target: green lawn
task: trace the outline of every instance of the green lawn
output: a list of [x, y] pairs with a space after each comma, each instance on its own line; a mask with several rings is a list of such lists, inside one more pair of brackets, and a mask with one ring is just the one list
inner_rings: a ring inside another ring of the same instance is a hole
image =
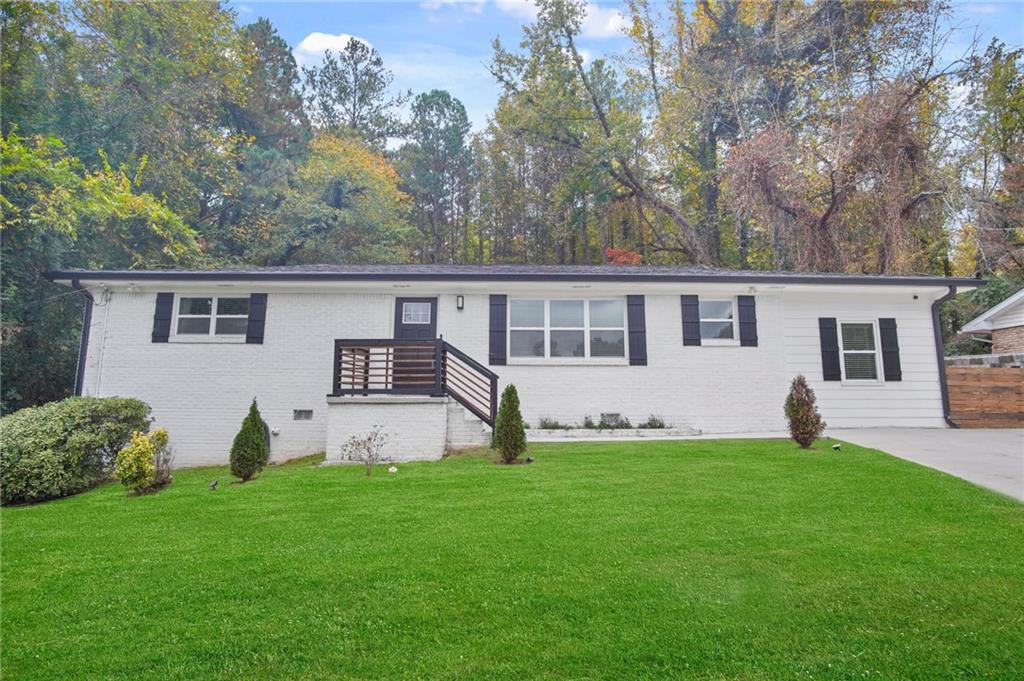
[[[230, 484], [226, 469], [179, 470], [171, 487], [156, 495], [129, 499], [114, 485], [72, 499], [2, 511], [2, 672], [5, 679], [146, 678], [174, 679], [445, 678], [595, 678], [682, 677], [709, 679], [877, 678], [1009, 678], [1024, 668], [1024, 505], [934, 471], [858, 447], [802, 452], [786, 441], [694, 441], [534, 446], [534, 465], [503, 467], [472, 456], [401, 467], [396, 477], [352, 467], [279, 466], [246, 485]], [[222, 482], [216, 493], [206, 488], [214, 477]]]

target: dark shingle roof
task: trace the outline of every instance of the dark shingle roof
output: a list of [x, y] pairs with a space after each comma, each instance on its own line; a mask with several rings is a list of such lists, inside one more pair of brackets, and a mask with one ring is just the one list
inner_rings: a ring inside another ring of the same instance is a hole
[[830, 273], [736, 270], [700, 266], [534, 265], [449, 265], [415, 264], [354, 265], [340, 264], [316, 264], [272, 267], [230, 267], [214, 269], [160, 270], [65, 270], [50, 272], [46, 276], [55, 281], [86, 280], [329, 280], [418, 280], [483, 281], [489, 280], [522, 281], [652, 281], [675, 282], [788, 283], [872, 284], [893, 285], [939, 285], [978, 286], [984, 283], [980, 280], [919, 275], [900, 276]]

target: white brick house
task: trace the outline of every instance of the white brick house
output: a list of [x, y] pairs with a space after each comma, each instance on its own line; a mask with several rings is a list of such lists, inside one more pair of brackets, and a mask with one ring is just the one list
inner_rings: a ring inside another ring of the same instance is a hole
[[327, 449], [330, 458], [346, 435], [379, 423], [392, 433], [391, 452], [396, 458], [431, 458], [451, 444], [468, 443], [485, 431], [495, 392], [511, 381], [519, 390], [524, 418], [535, 429], [542, 417], [573, 424], [608, 413], [620, 414], [636, 424], [654, 415], [677, 427], [722, 434], [784, 429], [782, 406], [790, 379], [803, 373], [816, 392], [823, 416], [831, 427], [943, 426], [948, 415], [936, 302], [983, 282], [962, 279], [756, 272], [698, 268], [481, 266], [340, 265], [193, 271], [62, 271], [49, 277], [80, 289], [89, 301], [76, 390], [84, 395], [137, 397], [152, 405], [155, 421], [170, 431], [178, 466], [221, 463], [254, 396], [271, 431], [271, 459], [281, 460]]

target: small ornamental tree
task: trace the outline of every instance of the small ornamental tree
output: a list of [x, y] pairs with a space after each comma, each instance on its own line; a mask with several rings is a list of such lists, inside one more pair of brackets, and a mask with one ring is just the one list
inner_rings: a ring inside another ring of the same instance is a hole
[[524, 425], [520, 410], [518, 394], [514, 385], [510, 384], [503, 390], [495, 423], [492, 441], [492, 449], [497, 450], [503, 463], [513, 463], [522, 454], [526, 451], [526, 442]]
[[803, 375], [797, 375], [792, 381], [789, 393], [785, 402], [785, 412], [788, 422], [791, 438], [805, 449], [809, 448], [817, 438], [821, 436], [826, 424], [821, 418], [816, 406], [816, 397]]
[[232, 475], [241, 478], [243, 482], [249, 480], [259, 472], [269, 459], [269, 449], [264, 430], [264, 423], [260, 415], [256, 400], [254, 399], [240, 430], [233, 442], [230, 453], [230, 468]]

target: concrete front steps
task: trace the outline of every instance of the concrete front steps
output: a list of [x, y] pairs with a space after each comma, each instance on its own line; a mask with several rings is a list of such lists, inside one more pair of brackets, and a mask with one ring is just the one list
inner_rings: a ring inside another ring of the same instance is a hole
[[447, 448], [453, 450], [473, 448], [483, 446], [489, 446], [491, 442], [491, 428], [484, 423], [455, 400], [449, 397], [447, 407]]

